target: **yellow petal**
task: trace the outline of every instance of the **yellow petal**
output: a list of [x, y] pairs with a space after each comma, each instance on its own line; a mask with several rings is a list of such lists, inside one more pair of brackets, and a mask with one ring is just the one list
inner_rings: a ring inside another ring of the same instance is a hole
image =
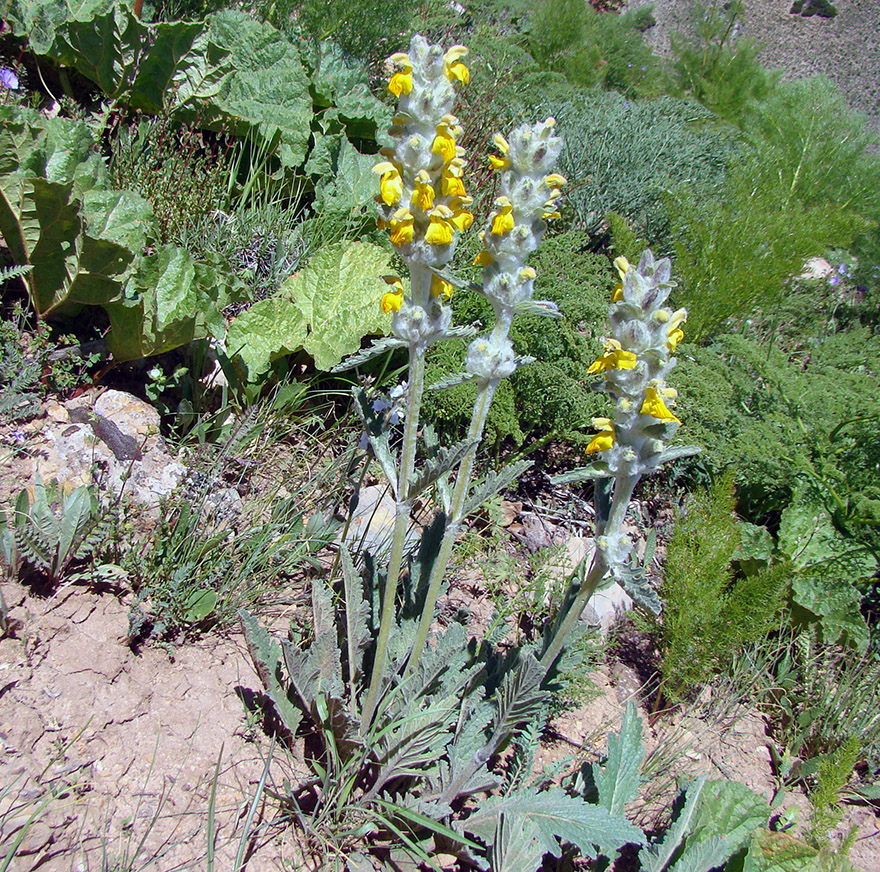
[[560, 174], [556, 173], [552, 173], [544, 178], [544, 182], [550, 187], [555, 188], [561, 187], [567, 184], [567, 180]]
[[667, 340], [666, 344], [671, 352], [675, 352], [677, 345], [684, 339], [684, 332], [679, 326], [669, 332], [667, 336]]
[[490, 233], [494, 235], [502, 235], [514, 229], [515, 221], [512, 213], [513, 207], [510, 201], [507, 197], [501, 197], [495, 202], [502, 208], [493, 216]]
[[451, 81], [458, 81], [465, 85], [469, 83], [470, 74], [466, 65], [460, 61], [456, 61], [445, 65], [445, 76]]
[[404, 209], [399, 209], [390, 223], [391, 232], [390, 239], [393, 245], [400, 246], [411, 242], [414, 235], [414, 219], [411, 213]]
[[450, 133], [447, 125], [441, 123], [436, 127], [437, 133], [434, 139], [431, 149], [432, 153], [440, 155], [443, 159], [447, 163], [456, 157], [456, 151], [455, 140], [452, 134]]
[[454, 175], [448, 173], [444, 173], [441, 180], [441, 188], [443, 195], [450, 196], [466, 197], [467, 195], [462, 179]]
[[464, 232], [470, 228], [473, 223], [474, 218], [473, 214], [465, 210], [460, 210], [453, 215], [450, 219], [452, 222], [460, 232]]
[[481, 251], [474, 259], [473, 264], [485, 267], [491, 264], [494, 259], [488, 251]]
[[499, 133], [495, 133], [493, 137], [493, 143], [500, 152], [505, 155], [509, 153], [510, 146], [506, 139]]
[[671, 422], [682, 423], [667, 407], [660, 393], [656, 387], [647, 387], [645, 394], [645, 399], [640, 410], [640, 414], [645, 414], [664, 422]]
[[623, 299], [623, 287], [622, 283], [619, 283], [613, 287], [611, 298], [611, 302], [614, 303], [618, 302]]
[[620, 256], [614, 260], [614, 265], [617, 270], [620, 277], [621, 281], [625, 278], [626, 272], [630, 269], [630, 265], [626, 257]]
[[452, 224], [448, 218], [439, 213], [439, 210], [434, 210], [430, 218], [430, 223], [425, 235], [425, 241], [434, 245], [449, 245], [453, 240], [454, 233]]
[[388, 86], [388, 90], [397, 97], [403, 95], [407, 95], [412, 91], [413, 81], [411, 72], [398, 72], [393, 75], [390, 80]]
[[436, 298], [441, 298], [445, 301], [449, 300], [453, 294], [453, 286], [448, 282], [435, 274], [431, 277], [431, 294]]
[[492, 169], [499, 171], [503, 171], [511, 166], [511, 160], [507, 157], [499, 157], [491, 154], [488, 159]]
[[592, 438], [586, 449], [586, 454], [591, 454], [606, 451], [614, 447], [614, 432], [612, 427], [607, 430], [603, 430]]
[[380, 303], [382, 311], [386, 314], [399, 311], [402, 305], [404, 298], [403, 292], [388, 292], [383, 295]]

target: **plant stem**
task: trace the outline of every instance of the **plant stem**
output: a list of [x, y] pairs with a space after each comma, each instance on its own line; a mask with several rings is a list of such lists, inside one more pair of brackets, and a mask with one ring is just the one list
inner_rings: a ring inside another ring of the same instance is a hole
[[388, 643], [395, 616], [396, 593], [402, 567], [406, 533], [410, 523], [411, 503], [408, 492], [415, 462], [420, 410], [424, 385], [425, 361], [425, 348], [412, 343], [410, 350], [408, 399], [398, 477], [394, 528], [391, 551], [384, 591], [379, 633], [369, 689], [362, 713], [362, 732], [365, 732], [373, 717], [384, 672]]
[[[597, 546], [593, 554], [591, 566], [579, 591], [541, 658], [539, 662], [545, 671], [549, 670], [561, 652], [567, 639], [599, 583], [605, 576], [609, 568], [601, 550]], [[597, 528], [597, 536], [615, 536], [619, 535], [634, 489], [640, 478], [638, 474], [617, 479], [608, 518], [601, 529]]]
[[474, 443], [460, 463], [450, 505], [450, 514], [438, 554], [431, 571], [426, 599], [423, 607], [417, 634], [406, 669], [407, 674], [416, 668], [427, 641], [435, 607], [453, 548], [463, 517], [463, 513], [477, 451], [483, 432], [498, 380], [492, 379], [480, 382], [467, 438]]

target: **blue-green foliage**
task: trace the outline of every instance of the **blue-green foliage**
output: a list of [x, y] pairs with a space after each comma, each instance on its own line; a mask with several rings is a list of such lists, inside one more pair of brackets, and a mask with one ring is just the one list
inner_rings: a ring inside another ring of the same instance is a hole
[[723, 185], [726, 163], [736, 148], [734, 133], [718, 127], [711, 112], [692, 102], [665, 97], [640, 103], [612, 93], [591, 92], [588, 98], [551, 104], [548, 111], [557, 119], [566, 143], [558, 169], [569, 181], [563, 206], [564, 216], [576, 226], [596, 235], [601, 230], [606, 214], [614, 210], [628, 220], [638, 234], [647, 238], [655, 247], [667, 252], [671, 246], [669, 221], [663, 193], [683, 184], [691, 185], [701, 199], [716, 199]]

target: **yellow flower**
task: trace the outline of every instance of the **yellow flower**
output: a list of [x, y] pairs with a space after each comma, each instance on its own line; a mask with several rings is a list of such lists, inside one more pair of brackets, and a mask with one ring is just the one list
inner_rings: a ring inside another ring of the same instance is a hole
[[488, 251], [481, 251], [474, 259], [473, 264], [485, 267], [491, 264], [494, 259]]
[[411, 197], [411, 203], [423, 211], [427, 212], [434, 208], [434, 188], [430, 183], [431, 179], [430, 175], [425, 170], [421, 170], [417, 175], [415, 179], [415, 189]]
[[605, 353], [595, 361], [588, 369], [588, 374], [600, 373], [615, 369], [628, 370], [635, 368], [637, 361], [637, 355], [633, 352], [623, 350], [619, 341], [612, 339], [607, 339], [604, 343]]
[[465, 85], [469, 84], [469, 70], [460, 60], [468, 54], [468, 50], [465, 46], [459, 45], [455, 45], [448, 50], [444, 56], [444, 72], [448, 79], [453, 82], [458, 81]]
[[552, 173], [544, 178], [545, 184], [554, 189], [557, 189], [567, 184], [567, 180], [559, 173]]
[[466, 197], [467, 195], [461, 176], [456, 174], [450, 166], [443, 174], [441, 180], [441, 190], [443, 195], [447, 196]]
[[493, 155], [489, 155], [489, 161], [493, 169], [500, 171], [508, 168], [512, 164], [508, 155], [510, 147], [507, 141], [500, 133], [496, 133], [493, 137], [494, 144], [501, 154], [501, 157]]
[[639, 413], [648, 415], [664, 422], [675, 422], [680, 424], [681, 422], [666, 406], [662, 395], [660, 389], [654, 386], [649, 386], [646, 390], [645, 395], [645, 399]]
[[404, 207], [397, 210], [391, 220], [389, 225], [391, 230], [390, 237], [391, 243], [396, 246], [401, 246], [412, 241], [414, 234], [414, 218], [410, 211]]
[[399, 311], [404, 299], [404, 294], [402, 282], [397, 276], [383, 276], [383, 280], [393, 289], [384, 294], [380, 304], [383, 312], [386, 314]]
[[390, 206], [396, 203], [401, 199], [403, 187], [403, 180], [397, 168], [390, 161], [383, 161], [373, 167], [373, 172], [381, 175], [380, 182], [380, 197], [381, 201]]
[[545, 220], [555, 220], [561, 218], [561, 213], [555, 210], [553, 211], [543, 212], [541, 217]]
[[621, 281], [615, 285], [612, 291], [611, 302], [616, 303], [623, 299], [623, 281], [627, 272], [631, 267], [626, 257], [620, 256], [614, 260], [614, 265], [617, 270], [620, 277]]
[[457, 119], [451, 115], [445, 115], [441, 120], [436, 127], [436, 134], [431, 149], [432, 153], [440, 155], [447, 164], [456, 158], [457, 154], [455, 140], [455, 136], [462, 130], [457, 125]]
[[453, 213], [448, 207], [441, 205], [431, 211], [430, 216], [430, 224], [425, 235], [425, 241], [434, 245], [448, 245], [453, 241], [454, 231], [454, 226], [451, 220]]
[[464, 232], [470, 228], [473, 223], [474, 217], [472, 213], [462, 209], [457, 209], [450, 218], [451, 221], [460, 232]]
[[669, 320], [667, 330], [667, 346], [671, 352], [675, 352], [677, 345], [684, 339], [684, 332], [681, 326], [687, 319], [687, 310], [682, 308], [674, 312]]
[[387, 60], [399, 69], [391, 76], [388, 86], [388, 90], [397, 97], [409, 94], [412, 90], [413, 85], [412, 72], [412, 65], [407, 54], [398, 52], [393, 55]]
[[492, 222], [490, 232], [491, 234], [500, 236], [513, 230], [515, 223], [513, 215], [513, 205], [507, 197], [503, 196], [496, 199], [496, 204], [501, 209], [495, 213]]
[[433, 273], [431, 280], [431, 285], [430, 290], [433, 297], [437, 298], [441, 298], [445, 301], [449, 300], [453, 294], [453, 286], [448, 282], [437, 275]]
[[608, 450], [614, 446], [615, 435], [613, 425], [610, 419], [606, 418], [594, 418], [592, 423], [600, 432], [596, 434], [586, 448], [586, 453], [590, 454]]

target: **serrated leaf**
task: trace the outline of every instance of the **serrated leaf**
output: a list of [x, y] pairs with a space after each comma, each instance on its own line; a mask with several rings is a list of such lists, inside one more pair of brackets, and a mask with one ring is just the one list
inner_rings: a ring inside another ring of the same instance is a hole
[[462, 514], [463, 519], [467, 517], [482, 506], [486, 501], [502, 491], [512, 486], [534, 462], [530, 460], [520, 460], [507, 465], [497, 472], [490, 473], [485, 480], [475, 485], [465, 504]]
[[283, 679], [283, 673], [281, 667], [281, 649], [268, 633], [259, 624], [257, 620], [244, 610], [239, 610], [238, 615], [249, 652], [258, 676], [282, 723], [291, 735], [295, 734], [302, 717], [301, 711], [295, 706], [289, 697]]
[[626, 844], [642, 845], [645, 841], [642, 831], [626, 820], [612, 815], [604, 808], [586, 803], [581, 799], [570, 796], [559, 789], [552, 789], [542, 793], [523, 791], [504, 797], [490, 797], [474, 812], [457, 825], [460, 829], [477, 837], [491, 846], [500, 818], [505, 817], [505, 824], [531, 832], [530, 843], [534, 843], [541, 852], [561, 856], [560, 840], [576, 845], [585, 856], [593, 857], [599, 854], [611, 857]]
[[823, 867], [819, 858], [819, 851], [787, 832], [772, 832], [766, 829], [757, 831], [753, 837], [743, 867], [743, 872], [823, 872]]
[[405, 347], [408, 343], [393, 336], [389, 336], [372, 342], [370, 346], [345, 358], [338, 364], [330, 369], [331, 373], [341, 372], [355, 367], [389, 351]]
[[87, 487], [83, 485], [77, 488], [63, 501], [61, 511], [61, 519], [58, 528], [57, 554], [60, 566], [65, 564], [73, 557], [77, 542], [84, 533], [92, 519], [92, 505], [91, 496]]
[[542, 317], [559, 318], [563, 317], [556, 303], [548, 300], [524, 300], [516, 304], [515, 309], [516, 313], [522, 315], [528, 315]]
[[645, 567], [634, 564], [635, 558], [633, 554], [630, 568], [616, 567], [614, 573], [614, 578], [635, 603], [655, 615], [662, 614], [662, 601], [657, 592], [650, 583], [645, 573]]
[[692, 826], [693, 834], [686, 839], [689, 846], [716, 837], [724, 837], [729, 852], [724, 860], [746, 845], [758, 828], [766, 826], [770, 813], [768, 801], [744, 785], [735, 781], [715, 780], [707, 783], [703, 789], [700, 802]]
[[713, 836], [705, 841], [694, 845], [688, 845], [683, 852], [669, 869], [669, 872], [709, 872], [723, 865], [732, 854], [732, 850], [725, 838], [718, 836]]
[[348, 682], [350, 687], [355, 688], [359, 686], [362, 670], [364, 652], [370, 639], [369, 620], [369, 605], [365, 598], [363, 580], [355, 567], [348, 549], [343, 542], [340, 546], [340, 556], [343, 574], [346, 622], [346, 637], [348, 668]]
[[496, 747], [492, 750], [494, 754], [500, 744], [513, 734], [518, 725], [541, 715], [550, 696], [548, 692], [540, 689], [546, 673], [531, 651], [527, 651], [522, 657], [519, 665], [504, 676], [496, 694], [497, 710], [493, 728], [493, 737]]
[[480, 377], [469, 373], [456, 373], [441, 377], [429, 385], [428, 389], [432, 391], [439, 391], [478, 381]]
[[676, 817], [659, 841], [652, 844], [640, 853], [639, 858], [644, 872], [663, 872], [676, 854], [685, 838], [692, 830], [693, 821], [696, 816], [702, 792], [708, 779], [704, 776], [690, 783], [684, 791], [684, 804]]
[[638, 715], [634, 704], [631, 700], [627, 705], [619, 732], [609, 734], [606, 761], [601, 765], [593, 764], [592, 768], [594, 781], [598, 790], [599, 804], [615, 815], [624, 815], [626, 805], [637, 797], [640, 780], [640, 771], [645, 753], [642, 741], [642, 722]]
[[609, 477], [608, 466], [606, 462], [598, 461], [551, 477], [550, 480], [552, 484], [578, 484], [600, 478]]
[[355, 409], [364, 424], [367, 436], [374, 454], [382, 469], [396, 498], [399, 499], [396, 460], [389, 446], [389, 433], [385, 425], [385, 421], [373, 410], [372, 404], [364, 391], [360, 388], [354, 387], [352, 391], [355, 403]]
[[479, 444], [478, 440], [463, 439], [448, 448], [444, 447], [439, 448], [434, 456], [427, 458], [423, 464], [421, 470], [409, 480], [406, 496], [407, 501], [413, 500], [423, 491], [458, 465], [469, 451], [475, 448]]
[[491, 846], [490, 857], [490, 865], [492, 872], [536, 872], [540, 867], [544, 852], [540, 839], [536, 838], [533, 828], [517, 826], [511, 823], [502, 815], [497, 819], [496, 830]]

